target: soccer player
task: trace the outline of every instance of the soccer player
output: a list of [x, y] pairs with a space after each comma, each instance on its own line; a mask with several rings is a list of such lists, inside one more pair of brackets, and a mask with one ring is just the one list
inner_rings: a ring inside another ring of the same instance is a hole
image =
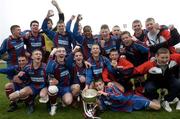
[[10, 30], [12, 34], [13, 35], [11, 35], [6, 39], [5, 39], [1, 45], [0, 50], [0, 58], [1, 58], [3, 54], [7, 52], [8, 56], [7, 61], [7, 66], [17, 65], [18, 64], [18, 60], [17, 60], [20, 55], [25, 53], [24, 46], [23, 38], [21, 36], [21, 30], [19, 25], [12, 25], [10, 29]]
[[119, 49], [119, 45], [121, 45], [117, 43], [120, 42], [117, 40], [120, 40], [116, 38], [118, 37], [110, 35], [110, 33], [109, 26], [105, 24], [104, 23], [101, 27], [100, 32], [100, 36], [99, 43], [100, 41], [101, 51], [102, 55], [108, 57], [111, 49]]
[[74, 26], [73, 33], [74, 39], [81, 45], [83, 54], [84, 55], [84, 59], [87, 60], [91, 55], [91, 48], [94, 43], [98, 43], [98, 39], [95, 37], [97, 36], [93, 36], [91, 26], [87, 25], [83, 27], [83, 33], [82, 33], [78, 30], [82, 27], [79, 25], [81, 20], [82, 20], [82, 16], [80, 15], [78, 15]]
[[[51, 51], [52, 51], [53, 45], [54, 45], [52, 40], [50, 40], [50, 39], [46, 34], [42, 32], [45, 39], [45, 43], [46, 51], [44, 59], [45, 62], [47, 62], [49, 56]], [[51, 2], [56, 8], [58, 12], [59, 20], [57, 21], [64, 21], [64, 14], [58, 4], [56, 0], [52, 0]], [[52, 19], [49, 18], [48, 20], [48, 24], [47, 22], [48, 29], [55, 31], [57, 30], [57, 27], [53, 28], [53, 23]]]
[[[146, 27], [147, 31], [148, 30], [146, 42], [146, 45], [149, 47], [155, 46], [154, 49], [159, 45], [170, 40], [172, 34], [168, 31], [168, 28], [157, 28], [157, 23], [156, 23], [154, 18], [147, 18], [145, 23]], [[171, 46], [168, 45], [167, 47], [170, 51], [172, 53], [176, 53], [175, 48]], [[158, 50], [149, 50], [151, 51], [151, 55], [153, 56], [156, 52]]]
[[[56, 101], [58, 96], [60, 96], [62, 99], [62, 103], [66, 105], [70, 105], [71, 104], [73, 99], [72, 96], [70, 86], [70, 78], [71, 80], [70, 72], [67, 66], [67, 64], [65, 60], [66, 55], [66, 51], [64, 47], [60, 47], [58, 48], [54, 48], [50, 55], [50, 58], [47, 65], [46, 71], [49, 78], [49, 82], [48, 93], [51, 106], [51, 109], [49, 113], [52, 116], [56, 114], [57, 105], [57, 101]], [[55, 60], [53, 60], [53, 56], [55, 56]]]
[[[20, 55], [18, 58], [18, 65], [10, 66], [9, 67], [4, 69], [0, 69], [0, 73], [6, 74], [8, 75], [8, 79], [11, 81], [9, 82], [5, 85], [5, 89], [6, 95], [8, 99], [11, 98], [12, 98], [12, 96], [15, 96], [13, 95], [12, 94], [10, 98], [9, 95], [16, 91], [17, 91], [25, 87], [27, 82], [24, 82], [18, 78], [18, 75], [17, 75], [21, 70], [22, 72], [25, 66], [26, 66], [28, 62], [28, 58], [24, 55]], [[9, 106], [8, 110], [6, 111], [11, 112], [12, 112], [16, 110], [17, 108], [17, 103], [12, 101], [10, 105]]]
[[80, 95], [80, 91], [84, 89], [85, 85], [86, 77], [86, 67], [84, 63], [83, 56], [82, 52], [80, 50], [76, 50], [74, 53], [74, 55], [68, 58], [69, 60], [69, 58], [74, 59], [74, 63], [73, 61], [72, 64], [70, 68], [71, 72], [72, 81], [71, 82], [71, 87], [72, 93], [74, 100], [73, 99], [75, 105], [77, 103], [75, 102], [79, 100], [77, 100], [79, 95]]
[[[28, 112], [30, 115], [33, 111], [34, 113], [34, 101], [35, 97], [39, 94], [41, 96], [39, 97], [47, 100], [47, 84], [46, 73], [45, 69], [46, 65], [42, 63], [42, 54], [41, 50], [35, 49], [32, 53], [31, 59], [32, 57], [32, 63], [31, 63], [24, 68], [24, 70], [18, 73], [18, 78], [19, 76], [21, 80], [25, 81], [29, 81], [28, 85], [26, 86], [22, 89], [13, 93], [9, 96], [11, 101], [14, 101], [20, 99], [26, 100], [25, 101], [28, 106]], [[14, 93], [17, 95], [12, 97], [10, 96], [15, 94]]]
[[48, 28], [48, 19], [53, 16], [49, 10], [48, 13], [46, 17], [43, 22], [42, 27], [43, 33], [44, 31], [46, 35], [53, 41], [54, 45], [54, 47], [65, 47], [65, 48], [67, 52], [67, 54], [71, 53], [72, 51], [73, 37], [72, 33], [65, 30], [65, 24], [63, 20], [62, 22], [62, 20], [57, 23], [57, 31], [53, 31]]
[[132, 90], [132, 84], [127, 76], [131, 75], [133, 71], [134, 67], [132, 63], [129, 62], [129, 61], [122, 57], [119, 57], [119, 55], [118, 50], [114, 49], [113, 48], [110, 52], [109, 56], [111, 63], [116, 70], [116, 73], [114, 74], [110, 73], [107, 68], [104, 68], [102, 73], [103, 81], [108, 84], [110, 83], [108, 82], [111, 82], [122, 91], [125, 92], [128, 90]]
[[136, 21], [135, 19], [132, 23], [132, 28], [134, 31], [134, 35], [137, 39], [139, 41], [143, 44], [145, 44], [147, 33], [148, 31], [146, 29], [142, 29], [142, 25], [141, 21], [136, 19]]
[[38, 31], [40, 31], [39, 26], [39, 22], [35, 20], [34, 20], [32, 21], [31, 21], [30, 25], [31, 31], [29, 31], [25, 34], [24, 38], [24, 42], [26, 45], [27, 52], [27, 56], [28, 56], [30, 57], [32, 53], [35, 49], [40, 49], [43, 54], [45, 53], [45, 43], [44, 36]]
[[[53, 6], [54, 5], [55, 6], [58, 12], [59, 19], [58, 22], [60, 21], [64, 21], [65, 20], [64, 15], [64, 14], [59, 6], [58, 2], [56, 0], [52, 0], [51, 2]], [[53, 31], [57, 31], [57, 25], [54, 29], [53, 27]]]
[[[168, 90], [168, 94], [164, 97], [164, 101], [163, 101], [162, 105], [166, 111], [171, 112], [172, 110], [170, 106], [169, 107], [169, 102], [173, 101], [175, 97], [176, 97], [180, 98], [179, 96], [180, 92], [180, 80], [178, 80], [178, 74], [175, 74], [175, 72], [179, 71], [180, 59], [180, 54], [171, 54], [170, 56], [170, 52], [168, 49], [164, 48], [160, 48], [157, 52], [155, 56], [156, 59], [153, 61], [148, 61], [141, 65], [135, 68], [133, 74], [143, 74], [141, 75], [147, 74], [147, 79], [145, 83], [145, 96], [151, 100], [154, 99], [158, 99], [158, 96], [157, 89], [161, 88], [165, 88]], [[176, 109], [179, 110], [180, 110], [180, 100], [177, 104]]]
[[124, 31], [123, 33], [122, 31], [121, 38], [124, 46], [125, 47], [120, 49], [120, 53], [121, 55], [125, 55], [128, 61], [129, 61], [135, 66], [137, 66], [148, 60], [148, 55], [149, 49], [145, 47], [144, 46], [137, 43], [133, 41], [131, 34], [128, 31]]
[[99, 80], [95, 82], [95, 87], [98, 91], [99, 95], [100, 93], [101, 95], [99, 98], [99, 105], [101, 110], [109, 109], [113, 111], [131, 112], [135, 110], [140, 110], [144, 109], [149, 108], [156, 110], [159, 110], [160, 108], [160, 104], [156, 101], [151, 101], [147, 99], [144, 97], [138, 96], [134, 94], [125, 95], [114, 85], [109, 86], [105, 86], [104, 82], [101, 80]]
[[112, 67], [110, 62], [109, 59], [101, 55], [100, 54], [100, 46], [97, 44], [93, 44], [91, 50], [91, 52], [92, 56], [87, 60], [91, 65], [92, 66], [88, 68], [86, 72], [86, 85], [84, 90], [88, 89], [89, 88], [93, 88], [94, 85], [94, 81], [101, 79], [102, 79], [102, 72], [105, 67], [107, 67], [108, 71], [112, 73], [114, 72], [113, 67]]

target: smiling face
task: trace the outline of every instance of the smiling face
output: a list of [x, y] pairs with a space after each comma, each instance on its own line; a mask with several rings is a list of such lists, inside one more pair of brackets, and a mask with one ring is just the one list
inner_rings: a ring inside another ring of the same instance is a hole
[[36, 50], [32, 52], [32, 56], [33, 62], [37, 63], [41, 63], [42, 59], [42, 52], [38, 50]]
[[96, 90], [101, 91], [104, 89], [104, 82], [102, 81], [97, 81], [96, 83], [95, 81], [95, 86]]
[[100, 53], [100, 48], [98, 44], [94, 44], [93, 46], [92, 44], [91, 52], [93, 57], [98, 57]]
[[64, 47], [59, 47], [61, 48], [57, 48], [57, 50], [55, 54], [55, 55], [58, 60], [59, 61], [63, 62], [65, 58], [66, 54], [66, 51]]
[[170, 58], [170, 54], [168, 53], [165, 53], [157, 55], [157, 58], [156, 56], [158, 64], [161, 65], [165, 65], [169, 62]]
[[13, 36], [15, 36], [17, 38], [21, 37], [21, 31], [20, 27], [16, 27], [13, 32]]
[[51, 18], [49, 21], [48, 19], [48, 25], [47, 23], [48, 29], [52, 29], [53, 25]]
[[118, 26], [114, 26], [112, 29], [112, 34], [116, 36], [119, 36], [121, 33], [120, 27]]
[[135, 22], [132, 24], [132, 28], [136, 34], [140, 34], [142, 31], [142, 26], [141, 22]]
[[101, 27], [100, 32], [100, 36], [101, 34], [102, 39], [107, 40], [109, 40], [110, 35], [109, 37], [110, 32], [109, 27], [107, 24], [103, 24]]
[[109, 35], [110, 33], [109, 29], [101, 29], [100, 33], [103, 40], [104, 39], [109, 39]]
[[39, 31], [39, 23], [36, 21], [32, 21], [30, 27], [31, 27], [31, 31], [34, 33], [38, 33]]
[[131, 45], [133, 42], [132, 37], [128, 34], [124, 34], [120, 36], [122, 37], [121, 38], [123, 43], [126, 47]]
[[91, 27], [87, 25], [88, 26], [84, 26], [83, 31], [84, 36], [85, 34], [85, 37], [90, 38], [92, 37], [92, 32]]
[[57, 31], [60, 33], [64, 33], [65, 29], [65, 25], [64, 22], [61, 22], [57, 24]]
[[78, 64], [82, 64], [83, 60], [83, 54], [80, 52], [76, 52], [74, 55], [74, 59], [77, 65]]
[[148, 18], [145, 23], [146, 29], [150, 32], [155, 32], [156, 30], [156, 24], [154, 19], [152, 18]]
[[18, 38], [21, 37], [21, 29], [19, 25], [12, 25], [10, 29], [12, 34], [14, 38]]
[[92, 34], [92, 32], [90, 31], [85, 31], [84, 34], [87, 38], [91, 38]]
[[18, 57], [18, 64], [21, 69], [23, 69], [28, 62], [27, 58], [25, 56], [22, 56]]
[[117, 61], [119, 57], [119, 55], [118, 51], [111, 51], [109, 55], [109, 58], [112, 60], [116, 60]]
[[162, 65], [166, 65], [170, 60], [170, 53], [168, 49], [164, 48], [161, 48], [157, 51], [156, 56], [157, 64]]

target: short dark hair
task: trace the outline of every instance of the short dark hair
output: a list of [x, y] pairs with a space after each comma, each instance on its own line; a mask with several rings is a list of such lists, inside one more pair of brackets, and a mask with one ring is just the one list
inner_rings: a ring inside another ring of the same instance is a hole
[[137, 23], [141, 23], [141, 21], [137, 19], [133, 21], [132, 24]]
[[170, 54], [170, 51], [166, 48], [162, 48], [158, 49], [158, 51], [156, 53], [157, 55], [162, 54], [168, 54], [166, 53]]
[[76, 50], [74, 53], [75, 55], [78, 51], [79, 52], [83, 55], [82, 50], [80, 49]]
[[42, 50], [38, 48], [34, 50], [33, 49], [32, 54], [37, 51], [41, 52], [43, 54]]
[[114, 27], [118, 27], [120, 26], [117, 25], [113, 26], [114, 29]]
[[104, 29], [109, 29], [109, 26], [107, 24], [103, 24], [102, 26], [101, 24], [101, 30]]
[[24, 54], [22, 54], [18, 56], [18, 58], [23, 57], [27, 60], [28, 60], [28, 57]]
[[87, 25], [83, 27], [83, 32], [92, 31], [91, 28], [91, 26]]
[[95, 83], [100, 82], [104, 83], [103, 79], [101, 78], [98, 79], [93, 82]]
[[13, 33], [13, 32], [16, 28], [20, 28], [20, 26], [18, 25], [12, 25], [10, 28], [11, 33]]
[[124, 31], [121, 33], [121, 37], [126, 34], [128, 34], [128, 36], [132, 37], [129, 31]]
[[39, 22], [36, 20], [34, 20], [30, 22], [30, 27], [31, 27], [33, 23], [37, 23], [39, 26]]
[[118, 52], [118, 50], [113, 48], [114, 49], [111, 49], [109, 54], [112, 52]]

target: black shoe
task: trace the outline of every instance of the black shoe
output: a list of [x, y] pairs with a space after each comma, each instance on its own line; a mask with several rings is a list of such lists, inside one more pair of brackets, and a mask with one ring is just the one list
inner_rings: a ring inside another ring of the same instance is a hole
[[16, 103], [11, 103], [8, 108], [7, 111], [8, 112], [15, 112], [13, 111], [17, 110], [18, 107]]
[[28, 112], [26, 113], [31, 114], [35, 111], [34, 107], [34, 104], [29, 104], [28, 107]]

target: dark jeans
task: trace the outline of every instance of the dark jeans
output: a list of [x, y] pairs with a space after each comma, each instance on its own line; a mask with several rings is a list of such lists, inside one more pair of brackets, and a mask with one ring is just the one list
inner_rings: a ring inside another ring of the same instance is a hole
[[168, 94], [165, 96], [165, 100], [170, 101], [171, 101], [176, 97], [180, 98], [180, 80], [179, 80], [175, 78], [170, 78], [166, 80], [160, 80], [156, 79], [148, 80], [147, 81], [145, 84], [145, 96], [151, 100], [154, 99], [158, 99], [158, 95], [159, 96], [157, 92], [157, 89], [162, 88], [166, 88], [168, 90]]

